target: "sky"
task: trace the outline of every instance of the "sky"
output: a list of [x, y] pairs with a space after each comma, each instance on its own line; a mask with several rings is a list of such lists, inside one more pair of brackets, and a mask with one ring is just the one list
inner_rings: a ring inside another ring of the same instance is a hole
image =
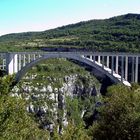
[[4, 34], [21, 32], [34, 31], [41, 31], [50, 29], [58, 27], [65, 25], [93, 19], [102, 19], [109, 18], [114, 16], [121, 15], [129, 13], [136, 13], [140, 14], [140, 0], [0, 0], [0, 35], [4, 35]]

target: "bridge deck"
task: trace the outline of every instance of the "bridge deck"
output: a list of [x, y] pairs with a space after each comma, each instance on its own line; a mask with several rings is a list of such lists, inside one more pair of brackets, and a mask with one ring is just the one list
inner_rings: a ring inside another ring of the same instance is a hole
[[[85, 61], [84, 59], [88, 59], [88, 61], [91, 61], [93, 62], [89, 64], [93, 66], [91, 67], [100, 67], [98, 70], [100, 69], [102, 72], [107, 73], [122, 82], [126, 85], [129, 85], [129, 81], [130, 82], [139, 82], [140, 80], [139, 74], [140, 72], [139, 65], [140, 67], [140, 53], [126, 53], [106, 52], [90, 52], [80, 51], [72, 52], [74, 51], [64, 52], [51, 52], [43, 51], [39, 51], [37, 52], [16, 52], [0, 53], [0, 64], [2, 69], [6, 69], [7, 73], [11, 74], [16, 73], [18, 72], [29, 64], [33, 62], [34, 63], [35, 62], [36, 63], [39, 59], [44, 60], [50, 58], [61, 58], [74, 59], [76, 60], [85, 62]], [[88, 62], [86, 60], [86, 62], [87, 64]], [[83, 59], [82, 56], [83, 57], [85, 58]], [[103, 69], [104, 71], [101, 70]], [[94, 65], [93, 63], [94, 61]]]
[[[9, 52], [6, 53], [18, 54], [41, 54], [39, 55], [46, 54], [53, 54], [51, 55], [56, 54], [72, 54], [87, 55], [94, 55], [99, 56], [97, 55], [106, 56], [123, 56], [136, 57], [136, 56], [140, 57], [140, 53], [125, 53], [121, 52], [123, 53], [119, 52], [77, 52], [79, 51], [75, 52], [50, 52], [42, 51], [39, 51], [35, 52]], [[5, 53], [7, 52], [3, 52], [1, 53], [0, 54], [7, 54]]]

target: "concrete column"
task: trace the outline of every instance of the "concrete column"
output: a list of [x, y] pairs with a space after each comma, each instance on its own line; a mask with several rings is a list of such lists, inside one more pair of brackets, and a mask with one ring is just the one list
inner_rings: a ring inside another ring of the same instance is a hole
[[4, 71], [5, 67], [5, 59], [3, 59], [2, 68]]
[[23, 58], [23, 68], [26, 64], [26, 57], [24, 53]]
[[29, 53], [28, 55], [28, 63], [30, 63], [31, 59], [31, 57]]
[[121, 59], [121, 82], [123, 82], [124, 72], [124, 56], [122, 56]]
[[40, 53], [39, 55], [39, 59], [41, 57]]
[[90, 60], [94, 60], [92, 58], [92, 55], [90, 55]]
[[17, 54], [7, 53], [6, 56], [6, 68], [7, 74], [13, 74], [18, 72], [18, 63]]
[[21, 54], [19, 54], [18, 60], [19, 58], [18, 66], [18, 70], [21, 70]]
[[107, 56], [107, 66], [109, 69], [109, 56]]
[[95, 64], [95, 56], [93, 56], [93, 60]]
[[98, 63], [100, 63], [101, 59], [100, 60], [100, 56], [98, 56]]
[[9, 60], [10, 62], [9, 57], [9, 53], [6, 53], [6, 72], [8, 75], [9, 71]]
[[13, 58], [14, 60], [14, 73], [17, 73], [18, 71], [18, 55], [16, 53], [13, 57], [15, 58]]
[[125, 80], [128, 80], [128, 56], [125, 56]]
[[111, 59], [112, 60], [111, 63], [111, 72], [113, 75], [114, 67], [114, 56], [112, 56]]
[[34, 53], [33, 55], [33, 60], [37, 59], [36, 58], [36, 55]]
[[138, 55], [136, 58], [136, 62], [135, 75], [135, 81], [137, 84], [138, 80], [138, 68], [139, 62], [138, 64], [139, 59]]
[[131, 82], [134, 82], [134, 71], [135, 73], [134, 68], [135, 70], [134, 61], [134, 57], [132, 57], [132, 65], [131, 78]]
[[104, 69], [104, 56], [102, 56], [102, 66]]
[[119, 56], [116, 56], [116, 62], [115, 71], [118, 75], [118, 60]]

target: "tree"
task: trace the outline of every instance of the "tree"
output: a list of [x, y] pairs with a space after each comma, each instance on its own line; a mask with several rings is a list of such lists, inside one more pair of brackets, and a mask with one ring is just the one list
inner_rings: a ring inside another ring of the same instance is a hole
[[70, 99], [72, 98], [68, 97], [66, 99], [66, 103], [67, 117], [69, 121], [73, 121], [74, 124], [77, 125], [81, 123], [83, 123], [81, 116], [81, 111], [78, 105], [80, 105], [77, 103], [79, 103], [77, 98]]
[[92, 135], [94, 140], [102, 140], [100, 139], [109, 140], [127, 140], [125, 139], [132, 140], [136, 140], [140, 139], [140, 86], [136, 86], [131, 89], [127, 87], [120, 85], [116, 86], [113, 86], [108, 89], [108, 94], [106, 98], [105, 96], [104, 103], [105, 105], [99, 108], [100, 119], [98, 121], [94, 122], [92, 127], [90, 129], [89, 134]]
[[64, 131], [62, 135], [60, 135], [55, 131], [53, 136], [52, 139], [53, 140], [91, 140], [91, 137], [87, 135], [87, 130], [85, 130], [82, 124], [76, 125], [72, 122], [70, 122], [68, 126], [64, 129]]
[[7, 95], [9, 94], [12, 86], [14, 82], [14, 76], [8, 75], [9, 76], [0, 77], [0, 96]]
[[38, 126], [27, 112], [26, 109], [26, 102], [18, 97], [11, 96], [10, 93], [11, 85], [13, 78], [12, 76], [7, 76], [5, 77], [0, 79], [0, 119], [0, 139], [3, 140], [13, 140], [11, 139], [18, 140], [30, 140], [34, 139], [35, 140], [44, 140], [48, 138], [48, 134], [47, 131], [41, 130], [38, 127]]

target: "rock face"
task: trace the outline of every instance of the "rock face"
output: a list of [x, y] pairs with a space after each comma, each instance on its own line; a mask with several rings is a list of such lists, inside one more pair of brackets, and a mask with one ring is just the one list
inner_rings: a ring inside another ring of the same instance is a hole
[[[29, 77], [26, 77], [26, 82], [23, 82], [15, 87], [12, 92], [13, 92], [12, 96], [17, 96], [21, 98], [25, 98], [29, 103], [27, 107], [27, 111], [34, 114], [34, 116], [38, 119], [36, 119], [39, 123], [41, 128], [46, 129], [52, 131], [54, 125], [60, 123], [60, 120], [62, 126], [67, 126], [68, 123], [66, 115], [67, 115], [66, 104], [66, 97], [68, 96], [71, 98], [85, 96], [94, 96], [99, 95], [100, 85], [98, 85], [95, 81], [95, 79], [93, 79], [88, 76], [80, 76], [76, 74], [72, 74], [74, 75], [66, 76], [62, 79], [61, 78], [57, 79], [55, 78], [47, 77], [51, 82], [45, 85], [44, 83], [33, 83], [31, 79], [28, 82]], [[61, 115], [61, 121], [58, 111], [58, 109], [64, 110], [63, 111]], [[63, 127], [59, 126], [59, 127], [59, 132], [61, 132]], [[83, 110], [81, 116], [82, 117], [84, 116], [85, 110]], [[59, 81], [64, 81], [60, 83], [62, 84], [54, 84], [58, 82]], [[33, 77], [34, 79], [34, 76], [30, 76], [30, 78]]]

